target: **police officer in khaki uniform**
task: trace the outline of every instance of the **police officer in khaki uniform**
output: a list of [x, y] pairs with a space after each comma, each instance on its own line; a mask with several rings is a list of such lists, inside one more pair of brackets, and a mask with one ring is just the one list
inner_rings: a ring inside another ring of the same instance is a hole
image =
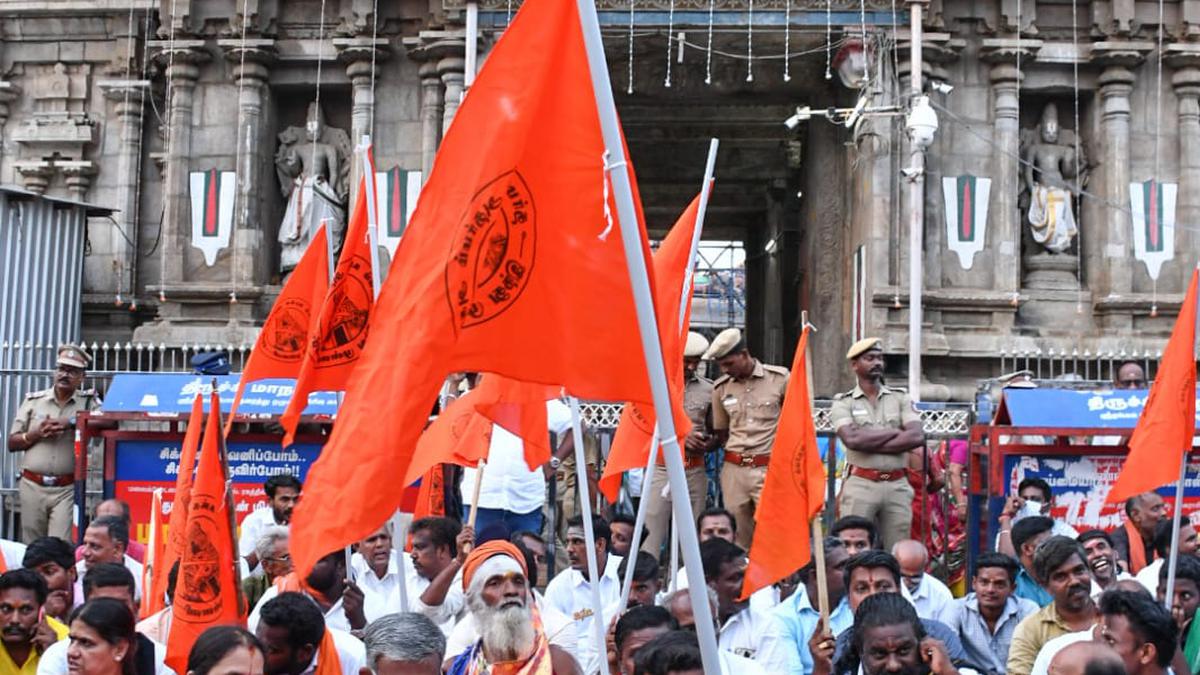
[[[700, 333], [688, 332], [684, 350], [685, 388], [683, 394], [683, 407], [693, 426], [685, 442], [684, 464], [693, 516], [697, 516], [705, 508], [708, 484], [704, 456], [717, 448], [717, 438], [710, 430], [710, 411], [712, 403], [713, 382], [696, 373], [709, 343]], [[663, 542], [669, 530], [671, 503], [661, 496], [668, 480], [663, 457], [660, 452], [652, 477], [641, 498], [648, 500], [645, 525], [647, 534], [641, 548], [659, 559]]]
[[97, 410], [101, 403], [96, 391], [80, 389], [90, 357], [82, 348], [74, 345], [59, 347], [52, 388], [29, 393], [19, 407], [11, 428], [8, 445], [10, 452], [24, 452], [19, 489], [23, 541], [27, 543], [47, 535], [70, 541], [74, 502], [73, 484], [75, 479], [74, 432], [77, 412]]
[[716, 360], [723, 375], [713, 383], [712, 400], [712, 426], [717, 439], [716, 445], [725, 447], [724, 463], [721, 473], [721, 484], [725, 509], [734, 514], [737, 524], [737, 544], [748, 551], [754, 532], [754, 515], [758, 505], [790, 372], [786, 368], [764, 364], [751, 356], [739, 330], [732, 327], [717, 334], [703, 358]]
[[839, 516], [859, 516], [875, 521], [886, 551], [897, 542], [910, 537], [914, 492], [906, 477], [908, 451], [923, 445], [924, 435], [920, 419], [906, 392], [883, 384], [884, 360], [880, 339], [867, 337], [853, 345], [846, 354], [859, 383], [852, 391], [835, 396], [831, 411], [831, 420], [838, 437], [847, 448], [848, 475], [843, 482], [839, 499]]

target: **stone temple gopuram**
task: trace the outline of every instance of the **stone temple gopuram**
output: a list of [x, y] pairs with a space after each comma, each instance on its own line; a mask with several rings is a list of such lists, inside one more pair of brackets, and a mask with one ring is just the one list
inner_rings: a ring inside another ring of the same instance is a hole
[[[82, 269], [83, 340], [249, 344], [319, 219], [344, 224], [359, 176], [352, 149], [366, 133], [372, 136], [387, 228], [398, 237], [463, 95], [467, 14], [464, 0], [0, 0], [0, 184], [114, 210], [89, 220]], [[1170, 329], [1200, 245], [1200, 0], [921, 0], [925, 86], [939, 123], [924, 169], [922, 399], [969, 401], [977, 379], [997, 376], [1001, 354], [1156, 353]], [[649, 225], [660, 236], [699, 188], [710, 137], [722, 140], [704, 237], [741, 243], [745, 252], [745, 324], [753, 353], [768, 362], [789, 364], [804, 310], [819, 329], [813, 338], [816, 390], [824, 397], [851, 385], [843, 354], [853, 338], [883, 336], [891, 374], [902, 380], [908, 348], [910, 165], [904, 114], [910, 102], [911, 3], [906, 0], [598, 0], [609, 66]], [[485, 0], [478, 7], [478, 51], [482, 65], [520, 2]]]

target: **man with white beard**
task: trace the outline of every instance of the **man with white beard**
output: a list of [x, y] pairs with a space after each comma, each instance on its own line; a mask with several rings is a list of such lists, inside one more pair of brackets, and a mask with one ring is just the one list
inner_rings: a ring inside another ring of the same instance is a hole
[[543, 629], [540, 613], [534, 605], [528, 584], [524, 557], [516, 546], [506, 541], [493, 540], [482, 544], [470, 552], [461, 568], [467, 608], [478, 627], [480, 638], [466, 651], [454, 657], [448, 671], [449, 675], [476, 675], [496, 671], [502, 665], [503, 672], [517, 675], [534, 674], [575, 675], [581, 672], [573, 657], [555, 645], [550, 645]]

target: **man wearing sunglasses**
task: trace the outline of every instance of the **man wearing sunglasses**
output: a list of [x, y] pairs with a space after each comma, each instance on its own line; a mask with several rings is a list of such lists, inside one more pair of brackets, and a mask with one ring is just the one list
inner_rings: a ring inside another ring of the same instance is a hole
[[81, 388], [91, 358], [80, 346], [64, 345], [57, 351], [57, 366], [52, 378], [53, 386], [48, 389], [28, 393], [18, 409], [8, 437], [8, 450], [23, 453], [19, 491], [21, 505], [22, 537], [26, 544], [47, 535], [70, 541], [74, 498], [74, 433], [77, 412], [97, 410], [100, 406], [100, 398], [94, 390]]

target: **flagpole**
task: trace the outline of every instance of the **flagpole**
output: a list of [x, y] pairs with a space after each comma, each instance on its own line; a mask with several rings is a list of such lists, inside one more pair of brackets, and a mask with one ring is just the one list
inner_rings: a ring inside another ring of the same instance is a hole
[[[819, 514], [812, 519], [810, 530], [813, 542], [813, 556], [817, 581], [818, 595], [818, 609], [825, 628], [829, 631], [829, 616], [830, 612], [826, 573], [826, 564], [824, 552], [824, 537], [822, 521], [822, 516]], [[809, 404], [814, 400], [814, 388], [811, 363], [811, 341], [805, 340], [805, 372]], [[817, 329], [809, 322], [807, 310], [802, 310], [801, 315], [802, 329], [807, 328], [813, 333]]]
[[409, 604], [407, 584], [407, 575], [404, 568], [404, 545], [407, 535], [407, 528], [402, 525], [401, 510], [396, 510], [391, 519], [391, 532], [393, 553], [397, 555], [400, 579], [399, 587], [400, 605], [400, 611], [405, 613], [409, 611]]
[[[1178, 543], [1181, 525], [1181, 520], [1184, 495], [1184, 487], [1190, 446], [1183, 451], [1183, 460], [1180, 466], [1180, 475], [1175, 487], [1175, 500], [1173, 509], [1172, 526], [1171, 548], [1168, 558], [1168, 570], [1164, 598], [1165, 605], [1168, 610], [1172, 608], [1178, 556]], [[1200, 311], [1197, 311], [1197, 332], [1200, 332]], [[1195, 269], [1200, 270], [1200, 262], [1198, 262]], [[1195, 348], [1193, 344], [1193, 360]], [[1197, 300], [1200, 305], [1200, 295]]]
[[[237, 529], [234, 506], [232, 477], [228, 459], [228, 454], [225, 435], [218, 432], [219, 449], [224, 479], [226, 508], [229, 526], [231, 551], [233, 551], [232, 564], [237, 606], [239, 615], [246, 616], [249, 609], [246, 605], [246, 599], [243, 593], [241, 574], [236, 537]], [[215, 377], [210, 380], [214, 396], [210, 399], [214, 406], [209, 415], [217, 415], [217, 429], [223, 429], [219, 402], [218, 383]]]
[[[681, 294], [678, 316], [679, 328], [682, 332], [687, 306], [691, 298], [691, 289], [695, 265], [714, 174], [716, 157], [719, 146], [719, 139], [711, 138], [701, 189], [696, 218]], [[645, 523], [649, 501], [647, 494], [656, 465], [659, 448], [658, 436], [656, 427], [651, 443], [649, 455], [643, 480], [643, 494], [635, 519], [635, 525], [630, 542], [640, 542]], [[617, 611], [618, 616], [626, 609], [634, 572], [633, 560], [627, 564], [626, 576], [623, 581], [621, 599]], [[674, 534], [672, 538], [673, 554], [677, 547], [677, 542]], [[640, 546], [635, 547], [631, 545], [631, 551], [640, 550]]]
[[377, 200], [374, 168], [370, 159], [369, 151], [371, 140], [369, 135], [362, 135], [360, 151], [362, 165], [363, 187], [366, 197], [368, 224], [369, 259], [371, 268], [373, 297], [377, 299], [379, 295], [381, 286], [381, 268], [378, 251], [377, 240]]
[[629, 557], [634, 559], [626, 563], [626, 572], [623, 580], [620, 600], [616, 612], [617, 616], [623, 614], [628, 602], [634, 574], [634, 563], [641, 545], [635, 545], [635, 542], [640, 542], [646, 519], [650, 490], [652, 483], [651, 478], [654, 472], [658, 446], [657, 427], [652, 435], [646, 468], [643, 477], [642, 497], [636, 515], [634, 529], [632, 534]]
[[[626, 156], [616, 112], [594, 0], [577, 0], [583, 38], [607, 156], [614, 161], [605, 169], [611, 180], [626, 263], [636, 307], [641, 341], [669, 480], [674, 494], [685, 498], [671, 500], [679, 521], [686, 523], [694, 522], [681, 455], [675, 429], [660, 340], [643, 249], [644, 238], [641, 233], [632, 194]], [[714, 622], [705, 619], [712, 616], [706, 584], [690, 582], [689, 588], [705, 673], [721, 673]], [[688, 526], [681, 534], [685, 565], [697, 579], [703, 578], [698, 539], [695, 529]]]
[[471, 527], [475, 527], [479, 505], [478, 507], [483, 474], [486, 468], [486, 460], [480, 459], [477, 463], [474, 483], [473, 488], [473, 495], [468, 517], [467, 525]]
[[[594, 613], [592, 622], [595, 634], [598, 658], [605, 653], [605, 641], [606, 625], [604, 621], [600, 589], [601, 578], [596, 553], [594, 528], [592, 523], [593, 513], [591, 506], [579, 403], [577, 398], [573, 396], [568, 398], [570, 408], [577, 479], [580, 502], [584, 507], [581, 513], [587, 551], [587, 564], [589, 584]], [[611, 558], [611, 552], [606, 545], [606, 557]], [[633, 568], [633, 561], [626, 563], [628, 568]], [[606, 560], [606, 564], [612, 564], [612, 560]]]

